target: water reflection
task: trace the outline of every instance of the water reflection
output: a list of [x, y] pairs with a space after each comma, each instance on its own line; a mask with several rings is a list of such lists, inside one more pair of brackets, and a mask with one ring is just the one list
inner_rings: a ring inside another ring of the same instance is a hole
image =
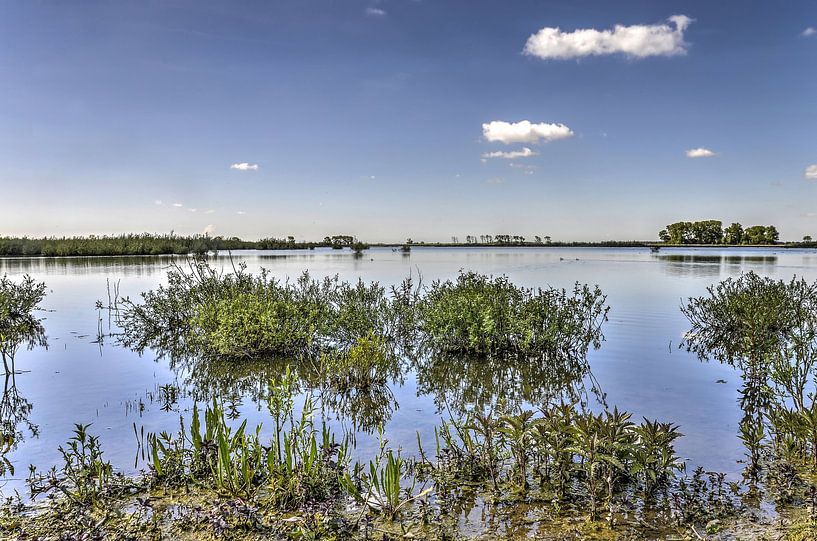
[[33, 409], [33, 404], [20, 394], [17, 385], [15, 372], [6, 372], [4, 379], [4, 387], [2, 397], [0, 401], [0, 476], [4, 476], [8, 473], [14, 474], [14, 468], [10, 460], [5, 455], [16, 449], [26, 439], [26, 432], [35, 439], [39, 434], [39, 427], [30, 420], [30, 416]]
[[354, 369], [343, 371], [331, 370], [322, 364], [320, 359], [271, 358], [258, 360], [228, 360], [187, 357], [172, 358], [169, 365], [178, 375], [181, 385], [187, 388], [191, 398], [199, 402], [210, 401], [216, 398], [223, 400], [226, 408], [230, 403], [237, 410], [245, 398], [261, 409], [266, 407], [276, 382], [283, 381], [289, 368], [295, 375], [296, 393], [315, 397], [325, 416], [331, 416], [347, 426], [349, 432], [373, 432], [389, 421], [399, 406], [392, 386], [403, 386], [404, 371], [401, 367], [401, 361], [395, 356], [389, 356], [387, 363], [369, 367], [365, 374], [355, 373]]
[[14, 467], [6, 455], [15, 450], [25, 439], [27, 433], [36, 438], [39, 434], [39, 427], [29, 419], [34, 405], [19, 392], [16, 377], [21, 373], [16, 370], [15, 358], [20, 348], [24, 346], [29, 350], [39, 346], [47, 348], [47, 341], [41, 321], [29, 315], [21, 318], [11, 318], [11, 322], [5, 321], [0, 328], [0, 353], [5, 371], [3, 393], [0, 399], [0, 477], [14, 472]]
[[587, 403], [589, 394], [585, 382], [590, 382], [590, 390], [599, 400], [603, 397], [590, 371], [586, 357], [577, 355], [553, 354], [537, 357], [510, 355], [502, 356], [474, 357], [433, 354], [417, 361], [415, 368], [418, 382], [418, 393], [431, 395], [438, 410], [447, 409], [456, 416], [463, 416], [473, 410], [498, 409], [508, 411], [525, 404], [541, 405], [559, 399]]
[[686, 254], [659, 253], [652, 256], [661, 263], [664, 271], [671, 276], [685, 277], [718, 278], [725, 270], [731, 274], [745, 266], [749, 266], [759, 273], [772, 273], [778, 260], [777, 255], [741, 255], [684, 253]]

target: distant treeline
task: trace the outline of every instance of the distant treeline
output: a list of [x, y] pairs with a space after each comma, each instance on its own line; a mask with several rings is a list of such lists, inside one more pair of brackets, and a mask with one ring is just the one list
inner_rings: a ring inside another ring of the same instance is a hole
[[323, 242], [297, 242], [293, 236], [285, 238], [266, 238], [255, 241], [243, 240], [237, 237], [211, 237], [207, 235], [180, 236], [172, 233], [163, 235], [144, 233], [142, 234], [126, 234], [114, 236], [60, 237], [31, 238], [27, 237], [0, 237], [0, 256], [98, 256], [192, 254], [201, 254], [213, 251], [252, 249], [270, 250], [275, 249], [311, 249], [317, 247], [352, 248], [358, 251], [369, 246], [359, 242], [354, 236], [341, 235], [325, 237]]
[[733, 245], [765, 245], [776, 244], [779, 240], [779, 233], [776, 227], [772, 225], [756, 225], [745, 228], [739, 223], [733, 223], [724, 229], [720, 220], [704, 220], [706, 221], [687, 222], [683, 221], [671, 224], [659, 232], [659, 237], [662, 242], [670, 244], [695, 244], [714, 245], [718, 244]]

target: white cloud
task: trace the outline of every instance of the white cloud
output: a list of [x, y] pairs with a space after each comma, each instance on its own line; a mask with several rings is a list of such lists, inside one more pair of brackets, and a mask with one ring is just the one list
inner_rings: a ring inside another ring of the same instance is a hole
[[154, 201], [155, 205], [159, 205], [159, 206], [163, 205], [163, 204], [162, 200], [158, 199]]
[[572, 130], [563, 124], [556, 124], [542, 123], [534, 124], [527, 120], [511, 123], [500, 121], [494, 121], [482, 124], [483, 135], [487, 141], [500, 142], [507, 144], [518, 143], [536, 143], [540, 141], [547, 142], [554, 140], [572, 137], [574, 134]]
[[493, 177], [488, 179], [487, 180], [486, 178], [485, 183], [491, 185], [501, 185], [505, 183], [505, 179], [501, 177]]
[[524, 54], [544, 59], [568, 59], [598, 55], [621, 54], [638, 58], [653, 56], [668, 56], [686, 54], [688, 44], [684, 40], [684, 32], [693, 19], [684, 15], [676, 15], [668, 18], [666, 23], [650, 25], [634, 25], [630, 26], [616, 25], [613, 29], [597, 30], [592, 28], [575, 30], [571, 32], [563, 32], [559, 27], [545, 27], [529, 37], [523, 50]]
[[197, 212], [197, 209], [195, 208], [188, 208], [188, 211], [193, 212]]
[[808, 180], [817, 180], [817, 164], [813, 164], [806, 167], [804, 171], [804, 178]]
[[377, 17], [381, 17], [386, 15], [386, 11], [382, 9], [373, 7], [369, 7], [365, 9], [365, 14], [371, 16]]
[[251, 171], [249, 170], [255, 171], [259, 169], [258, 164], [252, 164], [245, 162], [240, 163], [233, 163], [229, 168], [242, 171]]
[[493, 158], [513, 159], [520, 158], [529, 157], [538, 155], [538, 152], [536, 152], [527, 147], [523, 147], [521, 150], [517, 150], [505, 152], [501, 151], [490, 152], [482, 154], [482, 159]]
[[686, 156], [689, 158], [702, 158], [713, 157], [717, 154], [711, 150], [701, 147], [693, 149], [686, 150]]
[[817, 34], [817, 30], [813, 27], [807, 27], [801, 34], [801, 36], [806, 37], [808, 37]]
[[238, 213], [236, 214], [240, 215], [244, 215], [247, 213], [244, 211], [240, 211], [242, 210], [236, 212]]
[[208, 209], [203, 213], [208, 214], [212, 214], [216, 211], [213, 209]]
[[531, 174], [538, 168], [534, 165], [524, 164], [514, 163], [516, 162], [512, 162], [508, 164], [511, 168], [518, 169], [522, 170], [526, 172], [526, 174]]
[[216, 229], [214, 225], [212, 224], [208, 224], [204, 229], [202, 234], [207, 235], [212, 235], [215, 233]]
[[173, 203], [173, 206], [179, 208], [183, 207], [183, 204], [181, 203]]

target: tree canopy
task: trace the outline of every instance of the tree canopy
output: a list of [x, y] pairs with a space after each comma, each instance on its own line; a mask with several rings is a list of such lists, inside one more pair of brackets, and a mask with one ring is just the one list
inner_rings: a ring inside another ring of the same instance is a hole
[[779, 233], [774, 225], [765, 226], [761, 225], [750, 226], [744, 229], [740, 223], [734, 223], [723, 229], [721, 220], [705, 220], [692, 222], [683, 221], [670, 224], [658, 233], [661, 241], [670, 244], [687, 244], [710, 245], [716, 244], [735, 245], [751, 245], [774, 244], [779, 241]]

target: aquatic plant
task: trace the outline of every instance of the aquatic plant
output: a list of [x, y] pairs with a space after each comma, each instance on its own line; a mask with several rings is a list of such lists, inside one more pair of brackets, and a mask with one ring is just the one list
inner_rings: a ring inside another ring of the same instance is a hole
[[104, 460], [98, 436], [92, 436], [88, 431], [90, 425], [75, 424], [74, 433], [65, 446], [58, 448], [63, 460], [62, 468], [53, 467], [45, 473], [38, 473], [34, 466], [30, 466], [30, 474], [27, 482], [33, 497], [41, 494], [58, 493], [72, 503], [78, 505], [98, 505], [103, 498], [122, 486], [122, 476], [114, 472], [110, 463]]
[[[279, 429], [269, 444], [262, 443], [260, 424], [250, 431], [245, 420], [235, 428], [231, 427], [222, 405], [216, 400], [205, 409], [203, 419], [197, 406], [194, 407], [189, 430], [182, 421], [178, 434], [161, 433], [148, 435], [150, 463], [156, 482], [166, 486], [183, 486], [191, 484], [207, 487], [225, 496], [252, 500], [263, 494], [263, 499], [281, 509], [291, 509], [310, 502], [324, 501], [338, 494], [340, 489], [338, 476], [347, 465], [346, 442], [337, 442], [325, 426], [319, 430], [313, 423], [314, 409], [308, 398], [298, 421], [291, 418], [288, 430]], [[290, 403], [287, 397], [278, 403], [284, 408]], [[279, 428], [284, 424], [278, 418]]]
[[14, 370], [14, 356], [20, 346], [25, 345], [30, 348], [40, 345], [45, 345], [45, 333], [41, 320], [36, 317], [34, 312], [42, 309], [40, 304], [45, 297], [46, 287], [44, 283], [39, 283], [26, 274], [18, 284], [4, 275], [0, 280], [0, 353], [6, 374]]
[[[743, 382], [740, 392], [740, 404], [745, 414], [739, 426], [739, 436], [747, 450], [747, 466], [745, 474], [756, 486], [766, 469], [774, 484], [782, 489], [781, 500], [792, 499], [794, 488], [800, 485], [808, 488], [810, 500], [817, 504], [817, 409], [813, 387], [817, 379], [817, 282], [810, 284], [803, 279], [793, 278], [789, 283], [748, 273], [736, 279], [727, 279], [710, 288], [707, 296], [691, 299], [683, 310], [692, 327], [685, 340], [688, 349], [697, 353], [701, 359], [713, 358], [740, 369]], [[772, 453], [771, 461], [764, 459], [766, 449]]]
[[253, 358], [274, 355], [314, 356], [325, 350], [346, 350], [362, 337], [373, 335], [409, 355], [423, 348], [441, 352], [492, 353], [511, 351], [526, 355], [584, 355], [590, 347], [598, 347], [602, 339], [601, 326], [606, 319], [605, 297], [598, 288], [576, 285], [572, 291], [518, 288], [505, 277], [493, 278], [473, 273], [461, 273], [456, 283], [435, 281], [428, 289], [408, 279], [388, 293], [379, 283], [342, 283], [337, 277], [314, 280], [306, 272], [293, 282], [279, 282], [264, 271], [254, 277], [240, 264], [230, 274], [215, 270], [203, 259], [192, 259], [186, 269], [175, 263], [168, 271], [168, 285], [143, 294], [140, 305], [127, 298], [119, 302], [119, 323], [123, 330], [122, 342], [137, 349], [152, 347], [171, 352], [196, 351], [200, 354], [236, 358]]
[[420, 327], [431, 347], [440, 351], [484, 354], [500, 352], [517, 352], [523, 354], [533, 354], [558, 351], [586, 352], [591, 345], [597, 348], [603, 338], [601, 325], [606, 319], [605, 297], [598, 288], [576, 285], [571, 293], [556, 289], [528, 289], [515, 286], [505, 277], [491, 277], [472, 272], [462, 272], [455, 281], [434, 281], [419, 306]]
[[368, 509], [380, 514], [387, 520], [394, 520], [399, 517], [402, 510], [414, 502], [428, 495], [433, 490], [428, 487], [415, 494], [415, 485], [413, 481], [408, 487], [401, 487], [405, 472], [405, 463], [398, 452], [391, 450], [384, 450], [381, 446], [381, 454], [374, 460], [369, 462], [368, 476], [360, 473], [361, 469], [356, 467], [357, 475], [355, 481], [348, 473], [341, 478], [344, 488], [358, 503], [365, 505], [364, 509]]

